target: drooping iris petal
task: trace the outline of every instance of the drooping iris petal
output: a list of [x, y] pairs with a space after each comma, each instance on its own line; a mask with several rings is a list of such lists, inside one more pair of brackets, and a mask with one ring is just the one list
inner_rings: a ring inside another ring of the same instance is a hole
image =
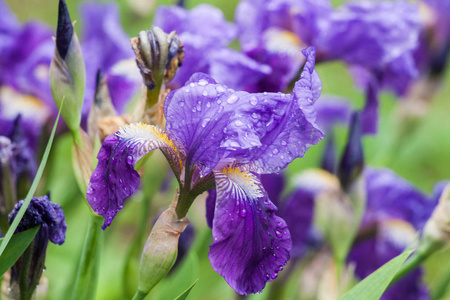
[[114, 134], [106, 138], [97, 156], [98, 160], [98, 164], [92, 175], [87, 191], [87, 199], [93, 210], [98, 214], [105, 218], [105, 222], [102, 227], [104, 229], [109, 225], [119, 210], [122, 209], [124, 201], [128, 196], [132, 195], [139, 185], [140, 177], [138, 173], [134, 168], [135, 164], [143, 157], [152, 150], [159, 149], [164, 153], [179, 179], [181, 168], [179, 157], [175, 149], [173, 144], [159, 128], [154, 126], [143, 124], [132, 124], [124, 127]]
[[257, 177], [250, 173], [244, 173], [236, 168], [229, 168], [221, 171], [215, 171], [217, 196], [214, 220], [212, 229], [214, 243], [210, 247], [209, 257], [212, 268], [218, 272], [237, 293], [244, 295], [261, 291], [267, 282], [273, 280], [289, 259], [289, 252], [291, 248], [291, 241], [289, 231], [285, 222], [274, 214], [277, 209], [268, 198], [266, 193]]
[[319, 129], [315, 123], [316, 115], [313, 105], [319, 96], [321, 89], [321, 84], [320, 79], [314, 69], [315, 55], [315, 47], [310, 47], [302, 51], [307, 58], [300, 80], [295, 84], [294, 91], [294, 95], [282, 117], [277, 123], [269, 124], [267, 131], [261, 140], [262, 146], [251, 151], [253, 156], [250, 162], [243, 168], [260, 173], [271, 173], [278, 172], [285, 167], [296, 158], [303, 156], [306, 151], [310, 146], [318, 143], [324, 136], [323, 132]]
[[388, 169], [376, 169], [366, 168], [364, 173], [368, 198], [367, 199], [367, 207], [366, 212], [363, 218], [363, 224], [371, 223], [393, 218], [404, 220], [412, 224], [416, 230], [422, 229], [425, 223], [430, 216], [434, 208], [437, 204], [437, 199], [430, 199], [422, 192], [416, 188], [410, 183], [397, 175], [392, 171]]
[[[368, 276], [387, 262], [404, 251], [408, 246], [416, 238], [416, 233], [413, 227], [409, 223], [399, 219], [390, 219], [382, 222], [369, 230], [363, 228], [368, 235], [364, 238], [356, 241], [349, 254], [348, 260], [356, 265], [355, 274], [362, 279]], [[415, 300], [424, 300], [429, 299], [429, 292], [422, 278], [423, 271], [420, 267], [411, 272], [387, 290], [380, 299], [385, 300], [394, 300], [398, 299]]]

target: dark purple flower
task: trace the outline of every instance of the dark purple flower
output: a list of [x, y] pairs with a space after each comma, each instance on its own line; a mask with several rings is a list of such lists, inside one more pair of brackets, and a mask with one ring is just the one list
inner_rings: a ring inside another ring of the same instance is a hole
[[87, 192], [87, 199], [95, 212], [105, 217], [104, 229], [109, 225], [116, 214], [123, 206], [124, 200], [136, 190], [140, 181], [139, 175], [134, 168], [137, 161], [152, 150], [160, 148], [169, 161], [180, 185], [180, 202], [185, 197], [193, 197], [215, 186], [216, 192], [214, 215], [212, 223], [214, 243], [210, 248], [209, 257], [213, 268], [240, 294], [254, 293], [262, 290], [266, 282], [275, 278], [289, 258], [291, 243], [289, 232], [285, 222], [273, 213], [278, 209], [270, 200], [262, 186], [258, 174], [279, 172], [297, 157], [301, 157], [309, 147], [323, 138], [323, 134], [315, 124], [314, 103], [320, 95], [321, 86], [320, 79], [314, 70], [315, 48], [308, 48], [302, 52], [308, 59], [301, 77], [296, 84], [292, 95], [277, 93], [257, 93], [237, 92], [217, 82], [206, 74], [197, 73], [181, 88], [170, 93], [165, 101], [166, 133], [154, 126], [137, 124], [127, 126], [105, 139], [98, 155], [99, 162], [92, 176]]
[[139, 77], [134, 77], [127, 76], [120, 69], [119, 62], [130, 61], [129, 69], [134, 68], [136, 73], [138, 72], [137, 68], [133, 59], [134, 53], [130, 45], [129, 38], [120, 25], [119, 12], [118, 7], [116, 3], [108, 3], [88, 2], [81, 6], [81, 15], [85, 23], [83, 27], [83, 33], [81, 37], [81, 42], [86, 68], [86, 85], [85, 98], [83, 110], [83, 115], [86, 117], [94, 98], [96, 77], [97, 71], [101, 70], [103, 74], [107, 77], [107, 83], [111, 98], [116, 109], [120, 112], [124, 109], [125, 105], [135, 93], [141, 81]]
[[[27, 230], [41, 224], [39, 232], [54, 244], [62, 245], [65, 240], [65, 234], [67, 226], [65, 219], [64, 213], [59, 204], [51, 202], [47, 195], [40, 197], [33, 197], [28, 207], [26, 212], [18, 226], [16, 232], [21, 232]], [[24, 201], [25, 200], [20, 200], [15, 206], [13, 211], [9, 215], [10, 224], [13, 221]]]
[[[17, 228], [16, 233], [24, 231], [40, 225], [40, 228], [31, 244], [25, 251], [25, 252], [12, 267], [11, 276], [11, 280], [12, 286], [19, 285], [20, 280], [20, 294], [22, 299], [30, 299], [36, 287], [43, 272], [45, 264], [46, 249], [49, 241], [55, 244], [62, 245], [65, 240], [66, 225], [64, 213], [59, 204], [52, 203], [47, 195], [40, 197], [33, 197], [26, 211]], [[24, 200], [20, 200], [9, 215], [9, 222], [12, 223], [18, 212], [23, 204]], [[32, 256], [30, 260], [22, 259], [28, 255]]]

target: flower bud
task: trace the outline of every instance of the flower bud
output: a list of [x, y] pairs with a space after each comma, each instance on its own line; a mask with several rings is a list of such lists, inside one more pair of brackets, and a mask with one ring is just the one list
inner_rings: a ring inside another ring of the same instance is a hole
[[362, 131], [360, 119], [359, 114], [355, 112], [352, 116], [351, 121], [350, 127], [350, 131], [347, 144], [342, 158], [339, 167], [338, 171], [338, 175], [342, 188], [347, 193], [351, 186], [358, 178], [362, 173], [363, 168], [364, 164], [364, 159], [362, 143], [361, 141], [362, 137]]
[[77, 134], [81, 119], [81, 111], [83, 100], [86, 80], [85, 75], [85, 67], [80, 45], [76, 34], [73, 28], [66, 4], [64, 0], [60, 0], [59, 5], [58, 21], [56, 37], [56, 46], [54, 56], [50, 68], [50, 85], [55, 104], [59, 107], [64, 99], [64, 103], [61, 114], [69, 129], [77, 136]]
[[450, 241], [450, 183], [445, 186], [445, 187], [439, 199], [439, 202], [432, 214], [432, 215], [425, 225], [422, 243], [432, 243], [434, 249], [443, 247], [445, 245]]
[[133, 116], [133, 122], [142, 122], [162, 126], [163, 114], [162, 114], [166, 90], [163, 83], [170, 81], [175, 75], [177, 69], [181, 64], [184, 57], [184, 52], [182, 44], [179, 40], [177, 35], [174, 31], [169, 34], [167, 34], [158, 27], [154, 27], [150, 30], [140, 32], [138, 37], [132, 38], [130, 41], [136, 56], [136, 61], [139, 69], [142, 76], [145, 87], [143, 92], [143, 96], [137, 104]]
[[137, 64], [142, 76], [144, 83], [148, 89], [152, 90], [157, 86], [161, 84], [163, 79], [167, 82], [171, 80], [175, 74], [176, 70], [181, 64], [184, 57], [184, 53], [182, 44], [179, 40], [177, 35], [174, 31], [168, 34], [158, 27], [153, 27], [152, 29], [140, 32], [138, 37], [133, 38], [130, 40], [132, 47], [135, 52]]
[[336, 173], [335, 172], [336, 167], [336, 153], [334, 137], [333, 133], [332, 133], [327, 136], [326, 142], [325, 151], [322, 158], [321, 168], [326, 171], [327, 171], [332, 174]]
[[149, 237], [145, 245], [140, 264], [140, 274], [138, 290], [137, 294], [143, 295], [147, 295], [150, 291], [160, 280], [166, 276], [176, 261], [180, 234], [185, 230], [189, 223], [187, 218], [178, 219], [175, 209], [177, 200], [176, 198], [167, 210], [162, 213], [154, 225]]

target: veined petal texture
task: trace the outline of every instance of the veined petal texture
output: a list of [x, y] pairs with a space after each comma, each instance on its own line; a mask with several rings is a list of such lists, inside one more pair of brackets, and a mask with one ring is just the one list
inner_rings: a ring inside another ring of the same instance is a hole
[[251, 173], [244, 173], [236, 168], [227, 168], [221, 171], [215, 171], [217, 197], [212, 230], [214, 242], [210, 247], [209, 257], [212, 268], [218, 272], [237, 293], [244, 295], [261, 291], [267, 282], [275, 279], [289, 258], [289, 254], [292, 245], [289, 231], [285, 221], [274, 214], [277, 209], [269, 199], [258, 178]]
[[152, 150], [159, 149], [164, 153], [171, 165], [178, 179], [181, 171], [180, 159], [176, 150], [173, 144], [163, 132], [157, 127], [151, 125], [141, 124], [131, 124], [122, 128], [114, 134], [109, 136], [105, 139], [97, 157], [98, 159], [98, 164], [92, 175], [87, 191], [87, 200], [95, 212], [105, 218], [105, 222], [102, 227], [104, 229], [109, 225], [119, 210], [123, 208], [124, 201], [128, 196], [132, 195], [139, 185], [140, 181], [140, 177], [138, 173], [134, 168], [135, 164], [143, 157]]

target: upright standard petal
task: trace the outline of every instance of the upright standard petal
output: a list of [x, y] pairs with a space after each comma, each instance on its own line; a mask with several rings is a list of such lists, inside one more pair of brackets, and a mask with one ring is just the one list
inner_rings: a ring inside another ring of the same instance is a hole
[[404, 220], [413, 225], [416, 230], [422, 229], [426, 221], [431, 215], [433, 210], [437, 203], [437, 197], [430, 199], [422, 192], [416, 188], [410, 183], [397, 175], [392, 171], [388, 169], [376, 169], [366, 168], [364, 172], [366, 183], [367, 195], [368, 195], [366, 212], [363, 219], [363, 224], [366, 224], [394, 218]]
[[262, 146], [254, 149], [251, 153], [252, 157], [244, 168], [259, 173], [271, 173], [278, 172], [298, 157], [302, 157], [310, 146], [318, 143], [325, 136], [315, 123], [316, 115], [313, 105], [320, 95], [321, 89], [321, 82], [317, 73], [314, 69], [315, 57], [315, 47], [309, 47], [302, 52], [307, 58], [300, 80], [295, 84], [294, 91], [294, 96], [290, 99], [289, 104], [281, 119], [271, 124], [266, 124], [266, 131], [261, 140]]
[[110, 225], [117, 212], [123, 208], [124, 200], [135, 192], [140, 182], [140, 177], [138, 173], [134, 168], [136, 163], [149, 152], [156, 149], [160, 149], [167, 158], [178, 178], [181, 171], [181, 163], [177, 152], [173, 144], [163, 132], [157, 127], [144, 124], [131, 124], [122, 128], [114, 134], [106, 138], [98, 154], [98, 164], [92, 175], [87, 191], [87, 199], [93, 210], [98, 214], [105, 218], [105, 222], [102, 227], [104, 229]]
[[167, 121], [167, 132], [170, 138], [176, 143], [178, 148], [187, 155], [186, 168], [200, 167], [202, 176], [211, 172], [217, 165], [221, 159], [236, 160], [244, 161], [249, 148], [261, 146], [260, 140], [266, 132], [279, 123], [286, 113], [286, 109], [290, 102], [288, 96], [283, 94], [251, 94], [244, 92], [237, 92], [217, 83], [206, 74], [195, 73], [184, 87], [170, 93], [165, 101], [165, 114]]
[[215, 171], [217, 196], [215, 214], [212, 227], [214, 243], [210, 247], [209, 258], [213, 269], [217, 271], [237, 293], [244, 295], [260, 292], [268, 281], [275, 279], [289, 258], [289, 254], [292, 244], [289, 231], [284, 220], [278, 217], [274, 213], [277, 209], [269, 199], [260, 182], [256, 176], [250, 173], [244, 173], [236, 168], [227, 168], [221, 171]]

